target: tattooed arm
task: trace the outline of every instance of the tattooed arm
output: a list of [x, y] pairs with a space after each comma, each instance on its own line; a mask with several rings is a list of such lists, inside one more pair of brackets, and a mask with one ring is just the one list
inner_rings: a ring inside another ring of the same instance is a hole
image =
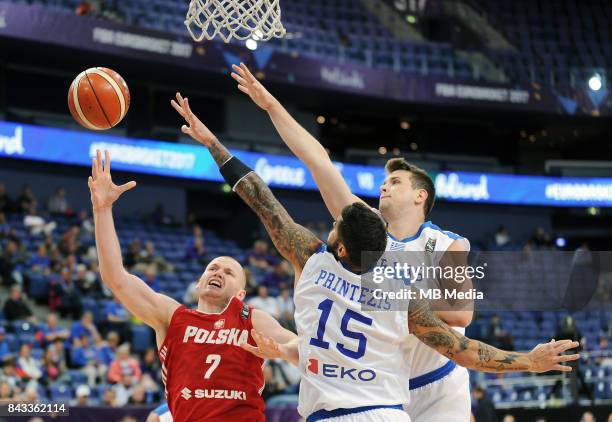
[[[274, 244], [282, 256], [292, 263], [297, 279], [307, 260], [324, 243], [311, 232], [295, 222], [276, 198], [263, 180], [255, 172], [251, 172], [237, 183], [235, 190], [244, 201], [258, 216], [264, 225]], [[182, 131], [207, 147], [216, 163], [220, 167], [232, 157], [231, 153], [224, 147], [214, 135], [195, 115], [191, 110], [187, 99], [177, 93], [176, 101], [172, 100], [171, 104], [185, 119], [189, 125], [182, 126]]]
[[467, 368], [485, 372], [516, 372], [520, 371], [537, 372], [545, 372], [555, 370], [569, 372], [571, 368], [560, 363], [579, 359], [579, 354], [567, 355], [559, 355], [567, 350], [578, 347], [578, 343], [568, 340], [554, 341], [538, 345], [529, 353], [510, 352], [501, 350], [482, 342], [470, 339], [451, 328], [438, 317], [430, 308], [427, 302], [423, 300], [412, 300], [409, 305], [408, 322], [410, 333], [415, 335], [421, 341], [458, 364]]

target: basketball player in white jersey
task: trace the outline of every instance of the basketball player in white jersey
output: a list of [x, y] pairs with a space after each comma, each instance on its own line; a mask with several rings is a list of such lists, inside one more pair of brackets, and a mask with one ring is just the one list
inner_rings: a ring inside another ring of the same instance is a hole
[[387, 244], [386, 225], [377, 213], [360, 201], [346, 205], [338, 214], [326, 245], [307, 229], [295, 222], [274, 196], [264, 181], [251, 169], [231, 154], [191, 111], [187, 100], [177, 93], [173, 106], [188, 122], [181, 130], [207, 147], [228, 184], [259, 217], [281, 255], [292, 263], [296, 273], [295, 296], [295, 317], [299, 338], [284, 344], [254, 332], [253, 337], [261, 348], [241, 346], [255, 354], [299, 363], [302, 374], [298, 411], [309, 422], [332, 419], [336, 422], [369, 421], [411, 421], [401, 405], [409, 400], [409, 389], [403, 375], [408, 372], [408, 362], [402, 355], [402, 341], [407, 338], [408, 330], [430, 347], [466, 367], [490, 372], [572, 370], [559, 363], [577, 359], [579, 355], [557, 356], [562, 352], [578, 345], [568, 340], [540, 345], [528, 354], [506, 352], [467, 338], [444, 323], [433, 313], [426, 302], [416, 301], [406, 311], [364, 312], [361, 307], [366, 304], [379, 311], [389, 310], [389, 303], [376, 299], [371, 290], [361, 285], [361, 273], [365, 271], [361, 251], [379, 251], [378, 259]]
[[[463, 237], [444, 231], [425, 219], [433, 207], [436, 188], [426, 172], [407, 163], [404, 159], [398, 158], [389, 161], [386, 167], [387, 177], [381, 189], [379, 209], [386, 222], [389, 236], [387, 251], [415, 251], [435, 250], [438, 258], [448, 251], [451, 260], [469, 252], [469, 242]], [[354, 195], [320, 143], [300, 125], [251, 73], [245, 65], [233, 66], [232, 77], [239, 83], [238, 88], [249, 96], [257, 105], [268, 113], [280, 136], [297, 157], [309, 168], [330, 213], [334, 218], [346, 204], [361, 200]], [[414, 422], [428, 422], [434, 419], [448, 421], [469, 421], [471, 404], [468, 372], [443, 356], [434, 353], [413, 338], [410, 356], [410, 378], [411, 400], [407, 410]], [[460, 332], [471, 322], [473, 305], [470, 301], [461, 301], [437, 310], [437, 316]], [[471, 288], [471, 280], [460, 285], [462, 291]], [[457, 288], [457, 283], [448, 283]]]

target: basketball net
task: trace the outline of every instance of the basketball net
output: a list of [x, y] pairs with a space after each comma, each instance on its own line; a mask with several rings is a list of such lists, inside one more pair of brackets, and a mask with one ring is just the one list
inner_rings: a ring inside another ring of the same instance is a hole
[[281, 20], [280, 0], [191, 0], [187, 14], [185, 24], [191, 36], [195, 41], [199, 42], [205, 39], [211, 40], [218, 36], [227, 43], [233, 38], [244, 40], [251, 38], [255, 40], [267, 41], [274, 37], [279, 38], [285, 36], [286, 32]]

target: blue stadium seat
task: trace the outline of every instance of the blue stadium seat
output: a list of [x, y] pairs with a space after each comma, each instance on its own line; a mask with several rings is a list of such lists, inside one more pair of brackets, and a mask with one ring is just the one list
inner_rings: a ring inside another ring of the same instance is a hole
[[49, 388], [50, 396], [51, 400], [55, 402], [67, 402], [71, 400], [73, 395], [72, 390], [70, 386], [66, 384], [52, 384]]
[[141, 353], [153, 345], [153, 339], [152, 330], [148, 327], [144, 325], [132, 325], [131, 329], [132, 333], [132, 339], [133, 351], [136, 353]]

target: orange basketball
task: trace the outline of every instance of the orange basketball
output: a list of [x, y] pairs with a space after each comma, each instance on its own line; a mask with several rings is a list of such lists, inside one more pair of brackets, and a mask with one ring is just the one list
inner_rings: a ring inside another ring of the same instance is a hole
[[85, 128], [95, 130], [105, 130], [116, 126], [125, 116], [130, 106], [130, 94], [126, 83], [120, 75], [111, 69], [100, 67], [94, 67], [81, 72], [74, 80], [70, 86], [68, 93], [68, 103], [71, 114], [76, 121]]

